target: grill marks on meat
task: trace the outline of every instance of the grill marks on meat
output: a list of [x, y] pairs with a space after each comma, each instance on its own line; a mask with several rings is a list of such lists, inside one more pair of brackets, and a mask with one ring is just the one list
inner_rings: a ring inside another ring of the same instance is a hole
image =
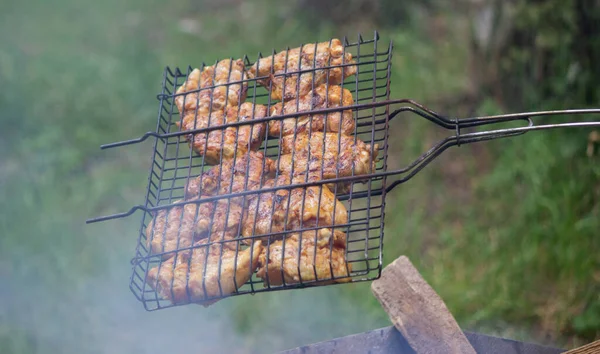
[[[280, 148], [281, 154], [278, 163], [280, 170], [284, 173], [304, 178], [303, 182], [307, 182], [304, 176], [308, 175], [308, 182], [318, 180], [361, 175], [374, 173], [376, 169], [376, 163], [379, 150], [378, 144], [368, 145], [362, 141], [351, 136], [335, 133], [314, 132], [310, 134], [306, 133], [284, 136], [281, 140]], [[339, 182], [336, 194], [347, 192], [351, 183], [345, 183]], [[329, 185], [330, 190], [335, 190], [333, 185]]]
[[290, 284], [328, 280], [319, 285], [347, 282], [351, 281], [350, 274], [352, 267], [346, 260], [345, 252], [346, 248], [346, 235], [341, 231], [326, 229], [322, 229], [290, 234], [285, 240], [277, 240], [264, 249], [259, 258], [259, 268], [256, 275], [262, 279], [266, 286], [276, 286], [286, 284]]
[[[153, 254], [164, 253], [162, 259], [172, 258], [174, 251], [189, 247], [196, 241], [210, 236], [210, 240], [229, 239], [235, 237], [239, 228], [243, 211], [241, 205], [227, 200], [219, 200], [215, 202], [191, 203], [159, 210], [146, 228], [147, 244]], [[184, 201], [179, 199], [176, 203]]]
[[348, 64], [356, 64], [350, 53], [344, 53], [343, 43], [337, 38], [330, 41], [310, 44], [280, 52], [271, 56], [259, 59], [248, 71], [248, 77], [253, 78], [266, 77], [258, 80], [270, 93], [271, 99], [287, 101], [307, 94], [312, 88], [326, 82], [332, 85], [341, 84], [345, 78], [355, 74], [357, 69], [355, 65], [325, 69], [329, 66]]
[[[348, 223], [348, 214], [344, 204], [337, 200], [327, 186], [310, 186], [290, 189], [279, 189], [275, 191], [262, 193], [253, 196], [249, 202], [248, 207], [244, 214], [242, 224], [242, 236], [246, 237], [262, 235], [273, 233], [281, 233], [308, 227], [342, 225]], [[278, 186], [285, 186], [298, 183], [300, 181], [294, 180], [287, 175], [281, 175], [275, 179], [271, 179], [266, 182], [264, 188], [272, 188]]]
[[226, 112], [220, 111], [216, 111], [208, 115], [199, 114], [195, 116], [189, 116], [184, 119], [182, 124], [183, 130], [188, 130], [205, 128], [239, 122], [248, 122], [249, 124], [234, 126], [202, 133], [188, 134], [187, 138], [193, 150], [199, 155], [204, 157], [206, 163], [212, 165], [218, 164], [223, 159], [229, 159], [234, 157], [236, 151], [241, 154], [250, 151], [256, 150], [262, 143], [266, 135], [267, 122], [250, 124], [252, 120], [263, 118], [267, 116], [267, 108], [263, 105], [254, 105], [249, 102], [244, 102], [239, 107], [230, 107]]
[[258, 267], [258, 259], [263, 249], [260, 241], [254, 242], [252, 246], [245, 249], [237, 249], [236, 242], [229, 242], [230, 246], [218, 243], [208, 246], [204, 240], [194, 243], [195, 248], [191, 251], [165, 261], [161, 265], [148, 270], [147, 281], [151, 287], [157, 291], [159, 295], [175, 304], [182, 304], [200, 302], [206, 307], [217, 301], [208, 299], [212, 297], [223, 297], [234, 293], [247, 282]]
[[[269, 135], [277, 137], [281, 135], [288, 135], [305, 132], [309, 130], [313, 132], [315, 131], [338, 132], [348, 135], [352, 134], [355, 129], [355, 124], [351, 110], [345, 110], [342, 112], [336, 112], [325, 114], [313, 114], [290, 118], [282, 120], [274, 120], [269, 122]], [[278, 103], [271, 107], [270, 116], [274, 116], [327, 108], [350, 106], [354, 103], [351, 92], [348, 90], [339, 86], [329, 86], [323, 83], [305, 95], [297, 98], [297, 100], [291, 100], [284, 103]]]
[[[340, 278], [326, 283], [351, 281], [351, 266], [346, 260], [346, 234], [331, 227], [348, 224], [348, 212], [332, 191], [347, 193], [349, 184], [340, 183], [306, 187], [288, 188], [207, 202], [203, 198], [301, 183], [374, 172], [378, 145], [370, 146], [350, 136], [356, 128], [351, 109], [324, 114], [309, 114], [316, 109], [353, 106], [352, 92], [339, 86], [346, 78], [357, 73], [356, 63], [351, 54], [345, 53], [341, 40], [334, 39], [329, 42], [305, 45], [261, 59], [246, 71], [243, 61], [226, 59], [203, 69], [194, 69], [176, 92], [175, 103], [182, 119], [174, 124], [186, 133], [185, 137], [190, 146], [209, 165], [216, 165], [186, 185], [183, 199], [190, 203], [157, 211], [146, 229], [147, 243], [153, 254], [161, 254], [162, 264], [149, 270], [146, 279], [160, 296], [176, 304], [200, 302], [207, 306], [214, 302], [208, 297], [223, 297], [234, 293], [249, 280], [254, 272], [267, 284], [276, 285]], [[267, 106], [245, 102], [247, 92], [246, 77], [255, 78], [269, 91], [272, 100], [283, 100], [267, 112]], [[257, 150], [267, 136], [282, 137], [280, 144], [280, 161], [273, 161]], [[256, 123], [252, 120], [299, 112], [307, 112], [295, 118]], [[244, 121], [243, 125], [200, 133], [188, 131], [230, 124]], [[299, 231], [311, 227], [322, 227], [316, 230]]]
[[186, 199], [194, 198], [201, 194], [208, 195], [220, 195], [260, 189], [259, 188], [265, 179], [274, 177], [276, 172], [276, 162], [269, 158], [265, 157], [263, 151], [251, 151], [246, 154], [236, 156], [235, 161], [232, 159], [223, 160], [222, 164], [211, 167], [208, 171], [190, 181], [186, 186], [185, 195]]
[[[175, 250], [188, 247], [195, 241], [210, 236], [210, 240], [231, 239], [239, 234], [243, 211], [252, 195], [245, 197], [238, 197], [200, 203], [191, 203], [159, 211], [147, 227], [146, 232], [148, 243], [154, 253], [166, 253], [163, 258], [170, 258]], [[240, 192], [247, 190], [257, 190], [265, 179], [274, 177], [276, 170], [275, 161], [265, 157], [262, 152], [253, 151], [240, 156], [236, 156], [236, 160], [225, 160], [223, 164], [211, 167], [206, 173], [190, 181], [186, 187], [185, 196], [187, 201], [197, 201], [207, 197]]]
[[[215, 65], [204, 67], [202, 70], [195, 68], [188, 76], [184, 84], [177, 89], [176, 93], [175, 102], [182, 118], [189, 114], [193, 114], [196, 110], [206, 116], [211, 111], [213, 112], [226, 109], [230, 107], [236, 107], [247, 98], [247, 82], [238, 82], [247, 79], [244, 62], [240, 59], [234, 60], [226, 59], [220, 61]], [[228, 84], [232, 82], [237, 82], [239, 83]]]

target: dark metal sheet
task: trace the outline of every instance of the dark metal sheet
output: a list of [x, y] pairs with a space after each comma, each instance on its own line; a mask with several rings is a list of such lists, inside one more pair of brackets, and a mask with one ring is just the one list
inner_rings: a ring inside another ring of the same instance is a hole
[[[395, 327], [391, 326], [375, 330], [308, 345], [281, 352], [287, 354], [332, 353], [358, 353], [381, 354], [393, 353], [402, 354], [416, 354], [402, 335]], [[467, 338], [478, 354], [556, 354], [565, 352], [561, 349], [543, 346], [531, 343], [522, 342], [490, 336], [478, 333], [464, 332]]]

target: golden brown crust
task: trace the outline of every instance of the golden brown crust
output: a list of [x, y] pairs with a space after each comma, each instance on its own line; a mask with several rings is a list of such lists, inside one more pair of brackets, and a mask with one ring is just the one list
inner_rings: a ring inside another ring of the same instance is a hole
[[345, 65], [348, 64], [355, 64], [355, 61], [350, 53], [345, 53], [345, 55], [332, 58], [330, 66], [333, 66], [333, 68], [329, 70], [329, 77], [328, 84], [333, 85], [340, 85], [344, 80], [344, 79], [354, 75], [357, 73], [357, 65]]
[[[177, 259], [172, 258], [153, 268], [148, 271], [147, 282], [162, 298], [170, 300], [173, 304], [182, 304], [206, 301], [208, 298], [226, 296], [237, 292], [251, 277], [258, 265], [258, 258], [263, 248], [260, 241], [255, 242], [252, 247], [236, 251], [237, 247], [227, 247], [218, 243], [208, 246], [204, 240], [194, 244], [199, 248], [194, 248], [190, 255], [178, 255]], [[215, 300], [202, 303], [205, 307], [215, 302]]]
[[[351, 264], [346, 261], [345, 251], [345, 234], [337, 231], [333, 239], [342, 239], [343, 243], [332, 242], [319, 240], [319, 230], [292, 234], [284, 240], [278, 240], [272, 243], [269, 247], [264, 249], [259, 258], [259, 268], [256, 275], [267, 285], [275, 286], [284, 284], [293, 284], [302, 282], [323, 281], [318, 285], [347, 282], [351, 282], [350, 273], [352, 269]], [[344, 234], [341, 238], [338, 233]]]
[[[352, 110], [345, 110], [340, 112], [334, 112], [327, 114], [318, 114], [306, 115], [280, 120], [274, 120], [269, 122], [269, 135], [277, 137], [281, 135], [287, 135], [304, 132], [309, 130], [314, 132], [316, 131], [339, 132], [348, 135], [352, 134], [355, 129], [355, 122], [352, 114]], [[270, 116], [274, 116], [299, 112], [316, 110], [326, 108], [331, 108], [349, 106], [353, 105], [352, 93], [348, 90], [339, 86], [330, 86], [323, 84], [318, 86], [307, 94], [296, 99], [288, 101], [284, 103], [278, 103], [271, 107]]]
[[[217, 165], [222, 159], [233, 158], [235, 153], [242, 154], [252, 150], [256, 150], [262, 143], [266, 134], [266, 122], [245, 125], [235, 126], [214, 130], [207, 133], [188, 134], [187, 138], [195, 152], [204, 158], [206, 163], [212, 165]], [[267, 116], [267, 108], [263, 105], [254, 105], [249, 102], [244, 102], [239, 107], [231, 107], [226, 112], [220, 111], [213, 112], [210, 116], [206, 115], [189, 116], [184, 118], [182, 126], [184, 130], [199, 129], [222, 125], [229, 123], [242, 122], [250, 122], [253, 120], [263, 118]]]
[[[303, 228], [319, 226], [323, 227], [346, 224], [348, 220], [347, 210], [343, 204], [337, 200], [331, 191], [325, 186], [313, 186], [301, 188], [293, 188], [291, 192], [285, 189], [253, 195], [244, 214], [242, 224], [242, 236], [247, 237], [296, 230]], [[301, 181], [291, 179], [289, 175], [282, 175], [275, 179], [271, 179], [265, 182], [264, 188], [270, 188], [300, 183]]]
[[197, 197], [201, 193], [204, 195], [220, 195], [252, 190], [258, 190], [265, 179], [274, 177], [276, 172], [276, 162], [269, 158], [265, 157], [263, 151], [249, 151], [251, 152], [236, 156], [235, 161], [232, 159], [223, 160], [222, 164], [214, 166], [201, 175], [189, 181], [186, 187], [185, 194], [186, 199]]
[[[341, 59], [346, 63], [355, 63], [350, 53], [344, 54], [344, 48], [342, 42], [337, 38], [330, 41], [310, 44], [281, 52], [271, 56], [259, 59], [248, 71], [248, 77], [253, 78], [261, 78], [258, 82], [270, 91], [272, 100], [281, 100], [286, 101], [306, 94], [314, 87], [326, 82], [329, 76], [331, 84], [340, 84], [347, 75], [353, 75], [356, 71], [356, 65], [348, 66], [346, 70], [341, 68], [323, 69], [325, 67], [342, 64]], [[284, 73], [297, 72], [294, 74], [286, 74]], [[310, 71], [297, 73], [304, 70]]]
[[195, 68], [188, 76], [184, 84], [177, 89], [176, 94], [175, 102], [181, 116], [184, 117], [189, 114], [194, 114], [196, 109], [204, 114], [232, 107], [236, 107], [246, 99], [247, 91], [247, 82], [225, 85], [231, 82], [237, 82], [247, 79], [244, 62], [240, 59], [234, 60], [226, 59], [220, 61], [215, 65], [204, 67], [202, 70]]
[[[154, 218], [149, 223], [146, 228], [147, 245], [151, 250], [155, 254], [166, 252], [171, 252], [182, 248], [189, 247], [193, 244], [196, 227], [196, 216], [199, 210], [198, 204], [192, 203], [182, 206], [178, 206], [160, 210], [156, 214]], [[167, 253], [162, 257], [165, 259], [172, 257], [173, 253]], [[180, 200], [175, 202], [182, 202]]]
[[326, 179], [374, 173], [375, 171], [379, 145], [375, 144], [371, 146], [352, 136], [347, 136], [336, 133], [329, 133], [315, 132], [311, 134], [305, 133], [296, 134], [295, 140], [293, 135], [285, 136], [281, 139], [280, 149], [282, 154], [279, 159], [278, 164], [281, 171], [288, 174], [301, 175], [308, 173], [322, 179]]
[[[209, 235], [213, 236], [225, 232], [229, 233], [233, 237], [237, 236], [242, 216], [242, 206], [233, 201], [219, 200], [215, 202], [191, 203], [159, 210], [146, 228], [147, 244], [153, 254], [165, 253], [162, 258], [166, 259], [172, 257], [175, 251], [191, 246], [196, 241]], [[183, 201], [179, 200], [175, 203]]]

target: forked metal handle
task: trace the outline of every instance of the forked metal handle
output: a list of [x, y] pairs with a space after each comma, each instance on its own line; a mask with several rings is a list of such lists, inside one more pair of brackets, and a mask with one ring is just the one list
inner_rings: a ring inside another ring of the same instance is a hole
[[[533, 118], [546, 116], [567, 115], [600, 114], [600, 109], [578, 109], [519, 113], [458, 119], [441, 115], [410, 99], [399, 99], [359, 104], [351, 106], [320, 109], [311, 111], [312, 114], [332, 113], [350, 108], [356, 110], [402, 104], [406, 105], [397, 109], [384, 118], [377, 120], [375, 124], [388, 122], [401, 113], [408, 112], [416, 114], [445, 129], [452, 130], [454, 134], [441, 140], [407, 166], [400, 169], [317, 181], [294, 184], [294, 188], [299, 188], [334, 183], [355, 182], [380, 177], [396, 177], [396, 179], [384, 189], [375, 191], [353, 193], [349, 196], [339, 196], [340, 200], [370, 196], [376, 196], [390, 191], [396, 186], [409, 180], [449, 147], [478, 142], [520, 135], [530, 131], [563, 128], [600, 127], [600, 121], [590, 122], [573, 122], [553, 124], [536, 125]], [[144, 140], [150, 136], [158, 138], [166, 138], [183, 134], [207, 132], [229, 126], [248, 124], [247, 122], [238, 122], [220, 126], [216, 126], [189, 131], [160, 134], [149, 132], [145, 134], [140, 138], [112, 144], [104, 145], [104, 148], [133, 144]], [[93, 223], [106, 220], [126, 217], [138, 210], [151, 212], [173, 206], [186, 204], [183, 202], [149, 208], [142, 205], [135, 206], [126, 212], [89, 219], [85, 223]], [[527, 124], [520, 127], [465, 133], [461, 133], [463, 129], [496, 124], [510, 121], [522, 121]], [[294, 113], [257, 119], [251, 123], [257, 123], [296, 117], [307, 112], [296, 112]], [[204, 198], [203, 202], [255, 193], [253, 190], [244, 192], [227, 194], [214, 197]], [[261, 192], [270, 192], [285, 188], [280, 186], [271, 188], [262, 189]]]
[[[409, 104], [394, 111], [389, 115], [389, 120], [404, 112], [410, 112], [420, 116], [443, 128], [453, 130], [455, 134], [441, 140], [407, 166], [401, 169], [387, 171], [381, 174], [400, 177], [386, 187], [384, 191], [388, 192], [398, 185], [407, 181], [448, 148], [454, 146], [515, 136], [524, 134], [530, 131], [564, 128], [600, 127], [600, 120], [591, 122], [572, 122], [552, 124], [544, 124], [536, 125], [534, 118], [547, 116], [568, 115], [600, 114], [600, 109], [579, 109], [563, 110], [528, 112], [457, 119], [449, 118], [439, 114], [412, 100], [400, 100], [404, 103]], [[526, 125], [519, 127], [465, 133], [461, 133], [463, 129], [503, 123], [522, 120]], [[390, 104], [398, 102], [390, 101]]]

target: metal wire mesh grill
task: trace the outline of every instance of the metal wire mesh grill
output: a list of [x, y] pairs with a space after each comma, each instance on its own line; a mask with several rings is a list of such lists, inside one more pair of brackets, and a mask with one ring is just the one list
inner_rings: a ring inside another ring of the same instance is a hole
[[[536, 125], [533, 118], [560, 115], [599, 114], [600, 108], [520, 113], [460, 119], [443, 116], [410, 99], [390, 100], [390, 82], [392, 43], [381, 45], [376, 31], [372, 39], [344, 40], [338, 44], [335, 64], [333, 42], [329, 41], [327, 61], [320, 55], [317, 42], [252, 59], [226, 60], [185, 70], [165, 68], [156, 129], [139, 138], [102, 146], [106, 148], [138, 143], [151, 136], [156, 138], [145, 201], [128, 212], [87, 220], [95, 222], [131, 215], [135, 210], [143, 210], [130, 287], [148, 311], [190, 303], [209, 304], [229, 296], [347, 282], [369, 281], [379, 277], [382, 267], [385, 196], [388, 191], [411, 178], [449, 147], [524, 134], [529, 131], [569, 127], [597, 127], [600, 122], [590, 121]], [[387, 171], [388, 125], [391, 119], [403, 112], [414, 114], [452, 132], [405, 167], [397, 170]], [[519, 121], [521, 126], [480, 131], [480, 126]], [[391, 113], [390, 105], [403, 104]], [[387, 184], [386, 177], [396, 176]], [[259, 70], [264, 63], [269, 70]]]
[[[189, 67], [186, 72], [176, 69], [165, 68], [162, 92], [159, 96], [160, 110], [156, 133], [167, 137], [156, 140], [146, 199], [144, 207], [156, 212], [156, 208], [169, 207], [174, 203], [182, 205], [187, 184], [196, 178], [200, 178], [214, 167], [190, 148], [187, 135], [181, 133], [177, 125], [182, 122], [182, 117], [176, 106], [177, 91], [189, 76], [193, 69]], [[385, 184], [385, 176], [369, 179], [365, 182], [350, 182], [350, 189], [337, 191], [337, 199], [344, 204], [347, 214], [347, 222], [335, 225], [346, 234], [347, 245], [344, 251], [350, 270], [343, 278], [350, 278], [354, 281], [363, 281], [377, 278], [381, 269]], [[350, 91], [355, 104], [388, 100], [392, 45], [378, 46], [379, 37], [376, 32], [373, 39], [364, 39], [361, 35], [355, 42], [344, 38], [344, 50], [350, 53], [355, 61], [356, 73], [338, 85]], [[178, 279], [172, 280], [169, 290], [163, 287], [163, 291], [171, 291], [171, 301], [164, 298], [148, 282], [149, 270], [160, 266], [165, 267], [166, 262], [161, 260], [165, 255], [193, 250], [199, 254], [209, 246], [205, 244], [176, 248], [168, 252], [153, 254], [146, 243], [151, 236], [146, 233], [147, 226], [155, 220], [151, 212], [145, 212], [142, 219], [130, 288], [149, 311], [178, 304], [172, 289]], [[352, 137], [363, 141], [368, 145], [377, 143], [380, 147], [376, 171], [385, 171], [387, 150], [387, 106], [353, 109], [352, 116], [356, 125]], [[328, 283], [337, 278], [335, 274], [302, 280], [302, 271], [298, 268], [299, 279], [287, 285], [283, 275], [281, 285], [266, 284], [254, 274], [244, 285], [233, 279], [235, 290], [228, 295], [223, 288], [227, 285], [217, 284], [220, 293], [205, 298], [203, 303], [209, 303], [226, 296], [302, 287], [322, 283]], [[257, 105], [261, 104], [270, 108], [275, 104], [266, 88], [253, 78], [235, 82], [247, 82], [247, 102]], [[212, 242], [210, 247], [225, 245], [217, 247], [215, 259], [231, 253], [236, 263], [245, 259], [247, 268], [251, 264], [242, 254], [244, 245], [239, 239]], [[281, 157], [280, 138], [265, 136], [265, 140], [257, 150], [276, 161]], [[226, 268], [232, 265], [221, 260], [216, 275], [217, 283], [227, 282]], [[323, 228], [319, 224], [306, 227], [302, 226], [282, 232], [288, 235], [292, 232], [316, 230]], [[192, 297], [189, 284], [198, 279], [188, 275], [186, 293], [190, 298], [178, 301], [182, 303], [203, 301], [189, 301]], [[199, 266], [207, 273], [213, 259], [204, 253], [205, 267]], [[191, 262], [185, 266], [182, 255], [175, 255], [183, 260], [175, 268], [191, 270]], [[221, 200], [228, 204], [226, 210], [231, 211], [232, 195]], [[245, 67], [250, 67], [255, 63], [244, 57]], [[267, 239], [264, 246], [267, 250], [274, 241]], [[314, 67], [298, 73], [315, 71]], [[313, 260], [320, 255], [312, 251]], [[330, 241], [329, 247], [330, 257], [333, 247]], [[217, 201], [221, 195], [207, 201]], [[214, 89], [216, 85], [205, 88], [209, 90]], [[252, 254], [256, 249], [248, 248]], [[256, 237], [249, 236], [246, 241]], [[301, 239], [300, 243], [310, 241]]]

